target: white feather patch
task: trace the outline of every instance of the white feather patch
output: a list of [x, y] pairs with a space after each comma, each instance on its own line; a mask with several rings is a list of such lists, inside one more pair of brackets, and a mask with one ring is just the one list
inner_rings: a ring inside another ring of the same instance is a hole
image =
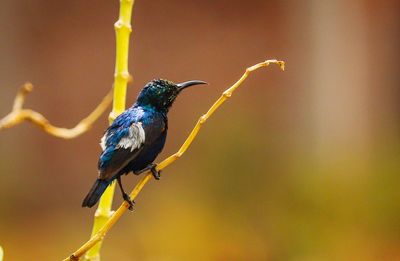
[[105, 133], [101, 139], [100, 144], [101, 147], [103, 151], [105, 150], [106, 146], [106, 137], [107, 133]]
[[133, 123], [129, 129], [129, 133], [127, 137], [123, 137], [119, 142], [116, 147], [119, 148], [130, 149], [130, 151], [132, 151], [140, 147], [141, 147], [145, 140], [145, 132], [143, 128], [141, 123], [137, 123]]

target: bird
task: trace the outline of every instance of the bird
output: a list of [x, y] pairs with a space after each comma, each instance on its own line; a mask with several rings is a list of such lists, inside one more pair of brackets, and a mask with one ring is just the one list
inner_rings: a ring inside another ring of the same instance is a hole
[[82, 202], [82, 207], [93, 207], [98, 201], [108, 186], [116, 179], [119, 185], [122, 194], [122, 198], [129, 204], [129, 209], [133, 211], [134, 200], [133, 202], [123, 188], [121, 176], [131, 172], [136, 175], [150, 171], [156, 180], [160, 180], [160, 171], [156, 170], [157, 165], [153, 162], [162, 150], [166, 141], [168, 126], [168, 111], [179, 94], [188, 87], [208, 83], [198, 80], [192, 80], [176, 84], [171, 81], [163, 79], [156, 79], [147, 83], [140, 92], [135, 103], [129, 108], [119, 115], [106, 130], [102, 138], [100, 144], [102, 151], [98, 161], [98, 177], [87, 195]]

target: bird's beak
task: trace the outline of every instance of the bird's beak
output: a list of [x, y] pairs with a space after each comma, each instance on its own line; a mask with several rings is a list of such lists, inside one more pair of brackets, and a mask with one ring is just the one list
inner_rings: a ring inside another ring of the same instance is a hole
[[179, 92], [180, 91], [181, 91], [186, 88], [194, 85], [205, 84], [206, 84], [208, 83], [203, 81], [197, 80], [192, 80], [190, 81], [189, 81], [177, 84]]

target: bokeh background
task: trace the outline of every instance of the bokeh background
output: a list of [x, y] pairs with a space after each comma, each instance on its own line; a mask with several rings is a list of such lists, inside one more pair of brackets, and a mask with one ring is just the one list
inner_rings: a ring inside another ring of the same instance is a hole
[[[253, 73], [235, 94], [207, 123], [183, 158], [166, 169], [160, 182], [151, 182], [139, 196], [135, 212], [126, 214], [106, 237], [101, 260], [400, 260], [400, 188], [399, 89], [400, 1], [294, 1], [185, 1], [137, 0], [134, 8], [130, 60], [130, 71], [135, 79], [128, 89], [128, 104], [132, 103], [141, 87], [152, 78], [163, 77], [176, 82], [199, 78], [211, 84], [191, 89], [180, 96], [170, 113], [169, 139], [159, 161], [177, 150], [197, 120], [226, 88], [238, 79], [246, 67], [269, 58], [278, 58], [287, 61], [287, 69], [283, 74], [276, 66]], [[118, 1], [97, 1], [3, 0], [0, 5], [0, 114], [7, 115], [19, 86], [28, 80], [36, 86], [24, 105], [42, 113], [57, 126], [72, 127], [95, 107], [111, 87], [115, 60], [113, 24], [118, 16]], [[88, 239], [95, 209], [82, 209], [80, 205], [96, 176], [97, 159], [100, 152], [99, 139], [107, 125], [107, 115], [103, 115], [90, 132], [72, 140], [62, 140], [47, 135], [36, 127], [26, 123], [0, 133], [0, 245], [4, 247], [7, 260], [61, 260]], [[124, 179], [127, 188], [132, 188], [139, 178], [132, 175]], [[122, 202], [118, 191], [115, 206]]]

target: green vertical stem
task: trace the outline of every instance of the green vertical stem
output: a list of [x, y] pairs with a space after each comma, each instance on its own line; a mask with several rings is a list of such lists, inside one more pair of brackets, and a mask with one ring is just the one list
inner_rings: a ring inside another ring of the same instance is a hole
[[[130, 81], [131, 77], [128, 70], [129, 38], [130, 40], [131, 26], [131, 19], [134, 2], [134, 0], [120, 0], [120, 4], [119, 19], [114, 25], [116, 36], [116, 58], [114, 80], [113, 110], [110, 114], [109, 119], [110, 125], [114, 119], [125, 110], [126, 94], [128, 81]], [[96, 234], [104, 225], [113, 213], [112, 208], [113, 197], [115, 188], [115, 181], [106, 190], [101, 198], [95, 214], [94, 223], [92, 231], [92, 236]], [[98, 243], [87, 252], [85, 256], [85, 260], [90, 261], [100, 261], [100, 251], [102, 243], [102, 240]]]

